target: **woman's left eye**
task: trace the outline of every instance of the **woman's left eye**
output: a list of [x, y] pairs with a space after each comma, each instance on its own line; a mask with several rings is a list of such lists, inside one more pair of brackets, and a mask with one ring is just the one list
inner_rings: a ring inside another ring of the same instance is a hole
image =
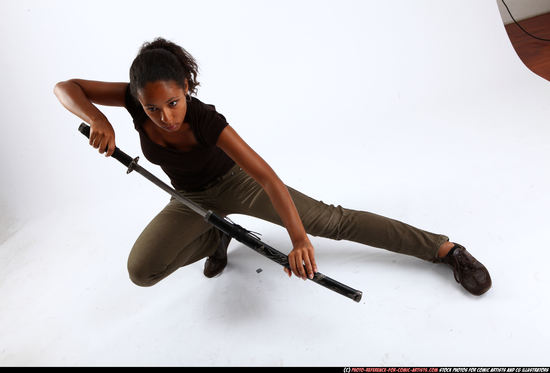
[[178, 101], [176, 100], [177, 101], [173, 101], [168, 104], [172, 107], [175, 107], [176, 106]]

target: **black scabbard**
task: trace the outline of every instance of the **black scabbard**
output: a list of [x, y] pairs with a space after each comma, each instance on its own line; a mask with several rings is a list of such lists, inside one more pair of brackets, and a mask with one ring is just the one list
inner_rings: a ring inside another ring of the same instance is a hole
[[[209, 211], [205, 219], [210, 223], [227, 234], [264, 256], [285, 267], [289, 268], [288, 256], [275, 249], [269, 245], [263, 242], [249, 231], [236, 224], [226, 220]], [[352, 288], [318, 272], [317, 271], [312, 279], [308, 279], [318, 284], [349, 298], [357, 302], [361, 300], [362, 296], [362, 292]]]

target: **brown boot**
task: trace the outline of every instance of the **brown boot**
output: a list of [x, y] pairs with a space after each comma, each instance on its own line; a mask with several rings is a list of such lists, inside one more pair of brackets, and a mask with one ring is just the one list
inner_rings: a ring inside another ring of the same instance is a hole
[[467, 290], [471, 293], [478, 296], [488, 291], [492, 284], [492, 281], [488, 271], [484, 265], [478, 261], [460, 244], [454, 243], [453, 247], [445, 257], [439, 259], [435, 262], [445, 263], [453, 267], [454, 276], [456, 281], [462, 285]]
[[229, 244], [232, 237], [220, 231], [220, 242], [217, 248], [215, 253], [206, 260], [203, 273], [206, 277], [211, 278], [221, 274], [227, 263], [227, 249]]

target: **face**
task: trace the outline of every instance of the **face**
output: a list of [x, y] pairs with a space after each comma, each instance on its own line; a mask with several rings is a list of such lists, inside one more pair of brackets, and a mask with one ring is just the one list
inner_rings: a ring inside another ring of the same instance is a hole
[[187, 87], [187, 80], [185, 90], [179, 84], [174, 81], [156, 81], [147, 83], [144, 88], [138, 91], [138, 98], [145, 112], [157, 127], [166, 132], [175, 133], [181, 129], [187, 110], [187, 103], [186, 99]]

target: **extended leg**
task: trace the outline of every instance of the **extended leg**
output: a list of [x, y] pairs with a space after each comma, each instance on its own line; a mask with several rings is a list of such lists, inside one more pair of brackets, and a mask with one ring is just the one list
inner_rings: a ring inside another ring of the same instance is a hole
[[[339, 240], [348, 240], [408, 255], [412, 255], [425, 260], [434, 260], [442, 245], [449, 240], [447, 236], [428, 232], [396, 220], [368, 212], [349, 209], [338, 206], [330, 205], [312, 198], [292, 188], [287, 186], [307, 233], [312, 235]], [[267, 194], [259, 184], [243, 171], [239, 171], [233, 180], [229, 180], [223, 187], [223, 191], [219, 198], [229, 201], [226, 207], [229, 213], [237, 213], [249, 215], [281, 225], [283, 225]]]

